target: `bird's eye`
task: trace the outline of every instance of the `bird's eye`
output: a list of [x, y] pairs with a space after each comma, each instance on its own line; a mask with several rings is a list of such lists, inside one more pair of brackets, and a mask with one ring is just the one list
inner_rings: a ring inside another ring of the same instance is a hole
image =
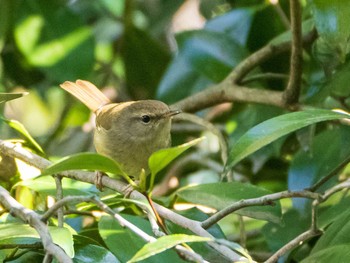
[[150, 122], [151, 121], [151, 117], [148, 115], [145, 115], [141, 116], [141, 121], [146, 124]]

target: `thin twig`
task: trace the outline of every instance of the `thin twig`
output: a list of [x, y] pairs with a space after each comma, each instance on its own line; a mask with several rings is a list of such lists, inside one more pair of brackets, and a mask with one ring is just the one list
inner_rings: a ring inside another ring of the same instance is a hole
[[[54, 177], [56, 185], [56, 201], [58, 201], [62, 199], [63, 197], [62, 178], [62, 177], [58, 175], [54, 176]], [[57, 211], [58, 228], [59, 227], [63, 227], [64, 221], [64, 206], [61, 206]]]
[[303, 233], [298, 236], [281, 248], [267, 260], [266, 259], [265, 263], [272, 263], [277, 262], [279, 258], [287, 252], [295, 248], [307, 240], [311, 238], [321, 234], [321, 232], [319, 231], [315, 231], [311, 229]]
[[301, 88], [302, 78], [302, 51], [303, 53], [302, 44], [302, 27], [301, 6], [299, 0], [290, 0], [291, 29], [292, 33], [292, 44], [290, 66], [290, 76], [288, 84], [286, 90], [284, 91], [283, 98], [284, 101], [287, 106], [292, 106], [298, 103]]
[[308, 189], [308, 190], [313, 192], [320, 188], [321, 186], [329, 180], [340, 172], [350, 161], [350, 155], [346, 158], [337, 166], [331, 171], [330, 170], [329, 174], [322, 178], [309, 188]]
[[202, 227], [206, 229], [216, 223], [220, 220], [233, 212], [243, 208], [251, 206], [272, 205], [274, 204], [274, 201], [292, 197], [305, 198], [316, 199], [320, 197], [320, 194], [319, 194], [304, 190], [305, 191], [285, 191], [266, 195], [261, 197], [241, 200], [232, 204], [229, 206], [219, 211], [213, 215], [202, 222]]
[[175, 119], [183, 121], [188, 121], [202, 126], [212, 133], [216, 136], [217, 136], [221, 150], [221, 158], [224, 164], [225, 162], [226, 164], [228, 153], [227, 144], [225, 139], [220, 130], [214, 125], [210, 122], [205, 120], [206, 119], [201, 118], [196, 115], [187, 113], [182, 113]]
[[280, 18], [285, 28], [289, 30], [291, 26], [290, 22], [287, 16], [283, 10], [280, 4], [279, 3], [279, 2], [276, 3], [271, 5], [275, 8], [274, 9]]
[[66, 196], [58, 201], [47, 210], [41, 217], [41, 219], [43, 222], [47, 222], [47, 220], [51, 217], [61, 208], [68, 204], [78, 203], [87, 202], [91, 202], [93, 201], [93, 197], [91, 196]]

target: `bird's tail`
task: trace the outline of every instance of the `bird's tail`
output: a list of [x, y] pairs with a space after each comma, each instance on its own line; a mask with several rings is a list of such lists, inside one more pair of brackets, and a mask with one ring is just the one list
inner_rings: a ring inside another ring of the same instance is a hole
[[83, 103], [91, 110], [95, 112], [103, 106], [110, 103], [110, 101], [95, 85], [90, 82], [82, 80], [77, 80], [74, 84], [74, 82], [67, 81], [60, 85], [60, 87], [67, 91], [78, 99]]

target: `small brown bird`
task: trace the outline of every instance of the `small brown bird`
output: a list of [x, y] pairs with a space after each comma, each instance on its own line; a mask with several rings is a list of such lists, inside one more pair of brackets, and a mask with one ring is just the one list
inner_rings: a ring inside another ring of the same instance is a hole
[[143, 168], [148, 174], [148, 158], [156, 151], [160, 149], [169, 147], [171, 143], [171, 138], [170, 133], [172, 116], [180, 113], [180, 110], [171, 110], [165, 103], [155, 100], [148, 100], [132, 101], [120, 103], [113, 103], [94, 85], [88, 81], [80, 80], [74, 82], [67, 81], [60, 85], [62, 88], [70, 93], [82, 102], [96, 114], [96, 126], [94, 136], [94, 144], [97, 152], [113, 159], [119, 163], [127, 174], [137, 180]]

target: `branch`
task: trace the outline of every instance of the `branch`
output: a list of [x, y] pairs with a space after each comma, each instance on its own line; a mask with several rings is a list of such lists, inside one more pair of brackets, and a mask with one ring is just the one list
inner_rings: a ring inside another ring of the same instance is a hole
[[[0, 140], [0, 152], [2, 152], [6, 155], [22, 160], [28, 164], [36, 167], [41, 170], [47, 168], [51, 163], [51, 162], [43, 158], [24, 149], [21, 145], [12, 143], [7, 141]], [[192, 220], [178, 214], [154, 202], [154, 206], [161, 217], [170, 221], [186, 229], [190, 230], [197, 235], [210, 238], [215, 239], [211, 234], [202, 227], [199, 221]], [[146, 201], [145, 196], [139, 192], [134, 190], [130, 194], [126, 183], [103, 175], [101, 184], [103, 186], [123, 194], [129, 194], [129, 197], [136, 200]], [[208, 242], [209, 247], [210, 246], [223, 256], [232, 261], [246, 261], [248, 260], [227, 247], [213, 242]], [[74, 171], [60, 173], [61, 176], [93, 184], [95, 183], [95, 173], [91, 172]], [[139, 201], [134, 203], [138, 205]]]
[[43, 246], [47, 253], [54, 256], [58, 261], [58, 262], [67, 263], [73, 262], [71, 258], [64, 252], [62, 248], [54, 244], [46, 224], [42, 222], [40, 216], [32, 210], [26, 208], [16, 201], [4, 188], [0, 186], [0, 203], [14, 215], [18, 218], [27, 223], [37, 231], [39, 235], [42, 242]]
[[304, 190], [305, 191], [297, 191], [293, 192], [289, 191], [285, 191], [277, 193], [270, 194], [257, 198], [246, 199], [238, 201], [227, 207], [219, 211], [212, 216], [203, 221], [201, 224], [204, 229], [208, 228], [226, 216], [240, 209], [247, 207], [254, 206], [269, 205], [273, 205], [273, 202], [280, 199], [296, 197], [303, 198], [317, 199], [321, 196], [319, 194]]
[[301, 234], [297, 237], [291, 241], [281, 248], [267, 260], [266, 259], [265, 263], [272, 263], [277, 262], [279, 258], [287, 252], [297, 247], [304, 242], [309, 239], [313, 237], [321, 234], [321, 232], [319, 231], [315, 231], [311, 229], [312, 230], [307, 230], [307, 231]]
[[[179, 109], [185, 112], [195, 112], [218, 104], [226, 102], [244, 102], [257, 103], [276, 106], [281, 108], [285, 107], [282, 100], [282, 92], [269, 90], [251, 88], [247, 87], [240, 86], [232, 83], [229, 79], [225, 79], [224, 81], [216, 85], [206, 89], [191, 96], [187, 97], [170, 106], [173, 108]], [[174, 117], [175, 119], [178, 117]]]
[[324, 177], [323, 177], [313, 185], [309, 188], [307, 189], [313, 192], [320, 188], [321, 186], [329, 180], [340, 172], [350, 161], [350, 155], [346, 158], [340, 163], [334, 169], [329, 172], [329, 174]]
[[301, 88], [302, 78], [302, 51], [303, 53], [302, 44], [302, 27], [301, 8], [299, 0], [290, 0], [291, 27], [293, 41], [292, 42], [291, 56], [290, 67], [290, 76], [288, 84], [286, 89], [283, 95], [283, 100], [287, 106], [292, 106], [298, 103]]
[[[202, 109], [207, 108], [220, 103], [227, 102], [244, 102], [265, 104], [285, 108], [285, 105], [282, 97], [283, 93], [278, 91], [250, 88], [238, 85], [248, 73], [256, 67], [270, 58], [281, 53], [291, 50], [291, 41], [287, 41], [279, 44], [270, 43], [259, 50], [252, 54], [237, 65], [235, 69], [221, 82], [215, 85], [181, 100], [172, 105], [173, 108], [176, 108], [186, 112], [195, 112]], [[312, 30], [303, 37], [302, 40], [304, 44], [310, 43], [316, 39], [317, 35], [316, 30]]]

